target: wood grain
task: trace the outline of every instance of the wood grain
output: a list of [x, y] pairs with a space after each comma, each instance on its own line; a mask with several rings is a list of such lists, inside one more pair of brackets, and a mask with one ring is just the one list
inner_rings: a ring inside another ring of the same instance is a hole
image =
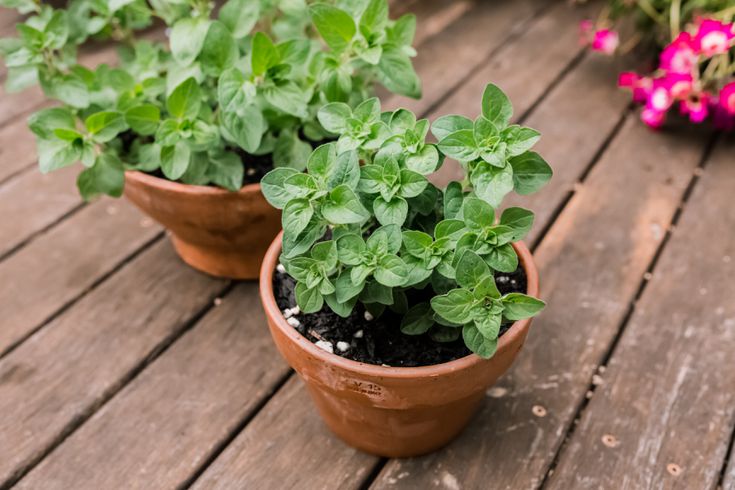
[[419, 101], [400, 96], [391, 96], [383, 99], [384, 109], [405, 107], [421, 115], [450, 93], [453, 87], [462, 81], [513, 33], [521, 29], [534, 15], [547, 6], [549, 2], [538, 0], [498, 0], [490, 2], [479, 2], [477, 6], [469, 10], [439, 34], [429, 39], [421, 45], [418, 56], [413, 61], [422, 81], [424, 95]]
[[265, 407], [258, 415], [194, 484], [193, 489], [223, 489], [240, 488], [265, 489], [269, 488], [288, 489], [312, 488], [317, 489], [348, 489], [357, 488], [377, 462], [377, 458], [358, 451], [337, 440], [328, 430], [314, 410], [300, 379], [295, 375]]
[[696, 188], [630, 320], [587, 409], [562, 455], [548, 487], [554, 489], [574, 488], [715, 488], [735, 423], [735, 312], [735, 239], [726, 230], [735, 230], [735, 208], [730, 204], [735, 183], [735, 168], [732, 157], [735, 141], [717, 149]]
[[[0, 446], [0, 487], [13, 480], [42, 456], [127, 382], [136, 371], [179, 335], [193, 316], [212, 302], [214, 296], [221, 293], [226, 283], [210, 278], [182, 264], [167, 241], [161, 241], [138, 257], [120, 272], [84, 297], [79, 303], [37, 333], [0, 361], [0, 432], [3, 442]], [[148, 428], [150, 435], [155, 435], [153, 428]]]
[[[423, 458], [389, 462], [376, 482], [375, 488], [429, 488], [434, 482], [458, 481], [468, 488], [482, 488], [486, 482], [493, 482], [493, 488], [536, 488], [543, 478], [587, 390], [592, 375], [614, 337], [647, 267], [662, 240], [704, 147], [702, 135], [687, 131], [659, 134], [648, 131], [635, 119], [629, 118], [618, 136], [563, 211], [535, 254], [541, 277], [542, 297], [548, 305], [532, 326], [524, 351], [509, 372], [488, 395], [487, 403], [463, 435], [444, 450]], [[397, 481], [403, 472], [409, 475]]]
[[69, 167], [50, 174], [42, 174], [36, 171], [23, 174], [0, 187], [0, 208], [3, 215], [9, 218], [0, 221], [0, 258], [36, 233], [53, 224], [61, 217], [80, 206], [82, 201], [78, 194], [75, 183], [79, 169]]
[[222, 300], [221, 305], [210, 311], [193, 330], [189, 332], [102, 408], [82, 427], [21, 481], [18, 488], [74, 489], [125, 488], [172, 488], [181, 486], [191, 476], [192, 470], [203, 464], [221, 441], [227, 438], [240, 422], [251, 414], [289, 370], [276, 351], [266, 326], [255, 283], [246, 283], [239, 286]]
[[4, 352], [35, 329], [61, 308], [82, 294], [103, 276], [160, 233], [162, 229], [125, 201], [112, 202], [109, 198], [94, 203], [46, 233], [38, 237], [0, 263], [0, 277], [13, 279], [0, 281], [0, 302], [3, 312], [0, 318], [0, 353]]

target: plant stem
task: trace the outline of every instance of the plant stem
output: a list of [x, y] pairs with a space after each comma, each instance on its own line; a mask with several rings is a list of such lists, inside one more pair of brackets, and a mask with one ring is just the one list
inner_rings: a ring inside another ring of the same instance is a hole
[[681, 4], [681, 0], [673, 0], [670, 10], [670, 22], [671, 36], [672, 40], [676, 38], [679, 35], [681, 27], [680, 24]]
[[638, 0], [637, 2], [640, 9], [650, 17], [657, 23], [661, 25], [665, 25], [665, 22], [661, 15], [651, 4], [648, 0]]

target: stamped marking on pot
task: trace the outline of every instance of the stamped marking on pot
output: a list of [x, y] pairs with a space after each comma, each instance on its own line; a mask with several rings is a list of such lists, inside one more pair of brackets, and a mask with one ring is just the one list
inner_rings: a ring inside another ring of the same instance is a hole
[[376, 384], [372, 383], [364, 383], [359, 381], [355, 381], [350, 385], [348, 385], [348, 389], [357, 393], [372, 396], [378, 396], [382, 395], [382, 387]]
[[606, 434], [602, 436], [602, 441], [604, 445], [610, 448], [614, 448], [618, 446], [619, 446], [620, 442], [614, 435], [608, 434]]
[[682, 468], [678, 465], [674, 463], [670, 463], [667, 465], [667, 469], [668, 473], [675, 477], [680, 475], [682, 472]]
[[544, 417], [547, 415], [547, 411], [543, 406], [539, 405], [534, 405], [532, 408], [532, 412], [535, 416], [540, 417]]

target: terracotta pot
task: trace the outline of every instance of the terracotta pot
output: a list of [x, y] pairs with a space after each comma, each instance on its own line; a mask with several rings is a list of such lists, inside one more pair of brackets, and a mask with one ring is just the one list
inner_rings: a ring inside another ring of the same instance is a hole
[[271, 242], [281, 228], [281, 213], [269, 205], [261, 193], [260, 184], [248, 184], [236, 193], [216, 187], [188, 185], [170, 181], [137, 171], [127, 171], [126, 175], [125, 196], [145, 213], [168, 229], [175, 249], [184, 262], [197, 269], [214, 276], [238, 279], [254, 279], [258, 277], [262, 259]]
[[[440, 448], [457, 436], [480, 406], [488, 388], [510, 367], [524, 343], [531, 319], [515, 322], [499, 340], [497, 352], [490, 360], [484, 360], [473, 354], [451, 362], [423, 367], [386, 367], [356, 362], [327, 352], [319, 348], [287, 323], [275, 301], [272, 285], [273, 274], [281, 249], [280, 234], [266, 253], [260, 276], [260, 292], [271, 333], [280, 352], [301, 377], [324, 420], [331, 430], [350, 445], [370, 453], [387, 457], [406, 457], [424, 454]], [[522, 242], [513, 245], [528, 276], [528, 294], [538, 296], [538, 273], [529, 250]]]

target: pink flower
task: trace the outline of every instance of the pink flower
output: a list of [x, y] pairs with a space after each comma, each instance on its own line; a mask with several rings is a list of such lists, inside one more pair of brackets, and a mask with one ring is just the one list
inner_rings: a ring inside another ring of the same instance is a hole
[[633, 72], [624, 72], [619, 75], [618, 86], [622, 88], [626, 88], [632, 91], [634, 102], [641, 103], [646, 102], [653, 86], [653, 82], [651, 78], [647, 77], [642, 77]]
[[717, 54], [722, 54], [727, 52], [735, 35], [732, 23], [726, 24], [714, 19], [704, 19], [701, 23], [694, 39], [695, 45], [698, 50], [707, 57], [711, 57]]
[[735, 82], [730, 82], [723, 87], [720, 92], [719, 97], [719, 104], [722, 109], [727, 113], [731, 115], [735, 115]]
[[648, 108], [644, 108], [641, 114], [641, 120], [647, 125], [652, 128], [659, 128], [663, 124], [665, 117], [665, 111], [659, 111], [646, 107]]
[[653, 87], [648, 96], [646, 103], [646, 108], [658, 112], [665, 112], [670, 108], [674, 101], [674, 98], [670, 90], [670, 85], [666, 79], [660, 78], [653, 81]]
[[690, 121], [694, 123], [701, 123], [706, 119], [709, 113], [709, 95], [704, 92], [700, 93], [692, 93], [686, 98], [681, 101], [680, 108], [681, 113], [689, 116]]
[[697, 65], [697, 55], [692, 37], [688, 32], [681, 32], [670, 44], [665, 47], [660, 56], [660, 68], [670, 73], [677, 73], [690, 74]]
[[693, 79], [691, 74], [669, 73], [663, 77], [662, 84], [667, 87], [672, 96], [676, 99], [681, 99], [687, 97], [692, 90], [693, 86]]
[[610, 29], [605, 28], [601, 29], [595, 29], [593, 22], [590, 20], [584, 20], [580, 22], [580, 44], [585, 45], [589, 45], [593, 51], [601, 52], [610, 55], [614, 53], [619, 44], [619, 37], [618, 33]]
[[614, 54], [619, 44], [619, 36], [617, 32], [607, 29], [600, 29], [594, 33], [594, 37], [591, 43], [591, 49], [594, 51], [601, 52], [608, 55]]

